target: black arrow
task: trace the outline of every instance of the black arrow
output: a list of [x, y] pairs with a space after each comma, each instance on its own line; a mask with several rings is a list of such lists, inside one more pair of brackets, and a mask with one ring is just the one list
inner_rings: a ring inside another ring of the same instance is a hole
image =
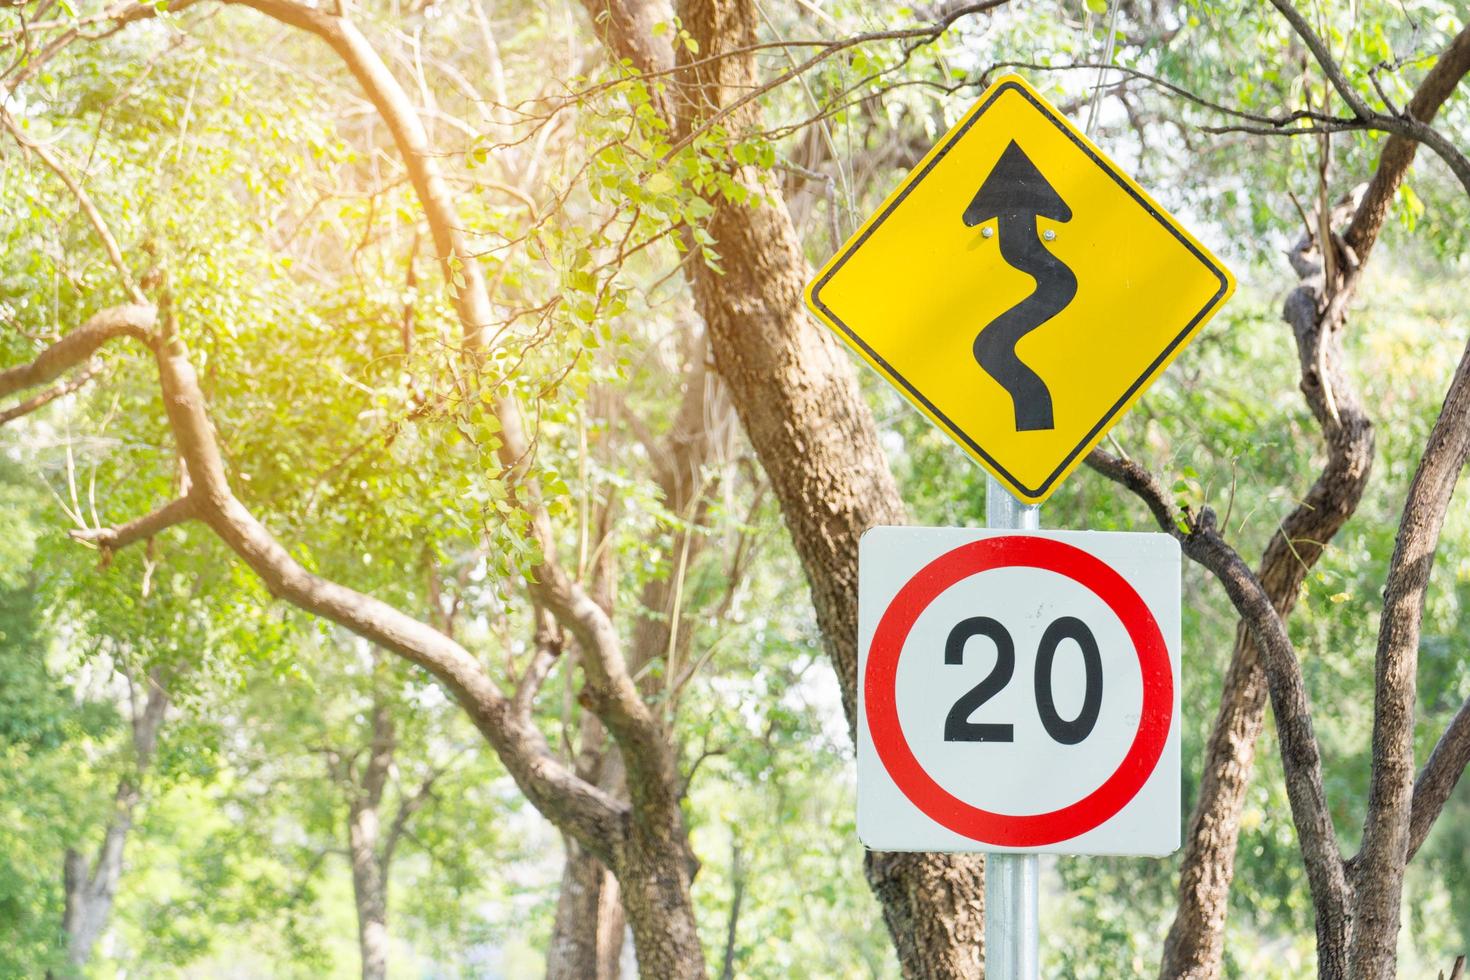
[[1042, 379], [1019, 359], [1014, 348], [1023, 337], [1058, 314], [1072, 301], [1078, 289], [1073, 271], [1044, 247], [1035, 221], [1040, 216], [1063, 222], [1071, 220], [1071, 209], [1014, 141], [1010, 143], [963, 213], [964, 224], [971, 228], [998, 216], [999, 244], [1002, 257], [1013, 267], [1032, 276], [1037, 285], [1031, 294], [983, 327], [974, 341], [973, 352], [978, 364], [1012, 396], [1017, 431], [1048, 430], [1054, 428], [1051, 394]]

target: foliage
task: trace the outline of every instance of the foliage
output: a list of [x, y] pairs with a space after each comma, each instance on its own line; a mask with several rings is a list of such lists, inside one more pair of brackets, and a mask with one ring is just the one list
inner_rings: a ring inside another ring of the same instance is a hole
[[[204, 387], [238, 493], [305, 566], [445, 626], [510, 689], [537, 627], [523, 591], [539, 552], [515, 493], [534, 481], [547, 497], [561, 559], [588, 583], [605, 563], [623, 623], [667, 614], [637, 609], [652, 586], [677, 583], [686, 635], [638, 668], [691, 780], [683, 806], [701, 868], [694, 896], [711, 970], [722, 968], [733, 894], [743, 895], [730, 952], [738, 976], [896, 976], [895, 961], [853, 835], [852, 748], [795, 558], [729, 410], [705, 413], [720, 446], [698, 473], [703, 506], [685, 514], [663, 499], [652, 441], [676, 425], [685, 365], [705, 358], [685, 273], [695, 262], [721, 269], [715, 203], [756, 204], [741, 168], [770, 173], [816, 261], [827, 256], [996, 73], [1017, 64], [1076, 119], [1088, 118], [1108, 5], [1066, 0], [961, 21], [932, 43], [886, 38], [852, 46], [760, 97], [764, 127], [673, 133], [654, 109], [669, 87], [600, 56], [580, 8], [527, 4], [364, 4], [356, 14], [418, 97], [496, 307], [482, 380], [469, 382], [453, 299], [466, 271], [440, 259], [395, 149], [327, 47], [234, 5], [201, 4], [65, 46], [3, 101], [23, 133], [73, 166], [120, 244], [129, 276], [168, 301]], [[0, 975], [61, 969], [62, 854], [95, 848], [131, 759], [126, 678], [165, 676], [174, 705], [147, 775], [108, 948], [90, 967], [97, 974], [349, 975], [357, 965], [350, 879], [341, 853], [350, 792], [323, 761], [367, 745], [374, 705], [387, 705], [399, 739], [388, 813], [438, 768], [433, 803], [415, 815], [389, 884], [397, 970], [462, 976], [538, 973], [555, 903], [561, 849], [465, 718], [432, 680], [273, 600], [205, 528], [187, 524], [105, 557], [65, 533], [129, 521], [181, 493], [181, 477], [147, 352], [126, 343], [105, 349], [91, 385], [0, 433]], [[1237, 0], [1126, 4], [1115, 65], [1093, 136], [1229, 258], [1245, 288], [1114, 435], [1116, 445], [1167, 476], [1177, 501], [1215, 507], [1241, 553], [1255, 557], [1322, 463], [1318, 430], [1296, 390], [1296, 357], [1277, 307], [1294, 278], [1282, 258], [1314, 205], [1347, 195], [1372, 171], [1382, 136], [1290, 137], [1218, 130], [1301, 107], [1334, 111], [1327, 84], [1271, 9]], [[1466, 200], [1444, 167], [1426, 157], [1411, 173], [1349, 326], [1348, 358], [1378, 425], [1377, 463], [1368, 498], [1314, 571], [1292, 622], [1327, 759], [1327, 793], [1344, 846], [1356, 844], [1367, 792], [1373, 633], [1396, 517], [1463, 335]], [[0, 166], [0, 365], [20, 363], [126, 291], [75, 199], [56, 175], [6, 144]], [[1063, 858], [1047, 865], [1048, 975], [1111, 977], [1150, 972], [1171, 917], [1178, 860]], [[1230, 923], [1230, 976], [1295, 976], [1311, 970], [1311, 909], [1270, 734], [1246, 809]], [[1378, 70], [1386, 97], [1401, 103], [1463, 18], [1462, 4], [1369, 0], [1310, 12], [1353, 78]], [[1470, 518], [1458, 507], [1444, 532], [1424, 624], [1418, 758], [1469, 694]], [[1470, 942], [1469, 800], [1461, 789], [1411, 870], [1403, 971], [1429, 973]], [[866, 388], [913, 519], [926, 524], [981, 524], [984, 476], [871, 376]], [[1185, 579], [1184, 806], [1191, 804], [1236, 621], [1217, 584], [1192, 567]], [[761, 42], [854, 35], [924, 13], [845, 2], [761, 7]], [[1080, 472], [1046, 507], [1047, 526], [1149, 530], [1147, 514], [1099, 478]], [[568, 758], [577, 750], [579, 677], [566, 650], [537, 701], [539, 730]], [[497, 458], [504, 436], [485, 403], [515, 398], [534, 426], [524, 475]], [[775, 78], [817, 45], [763, 49], [761, 70]], [[698, 59], [694, 37], [676, 20], [657, 29]], [[49, 4], [10, 7], [0, 32], [40, 15]], [[1447, 133], [1464, 129], [1463, 98], [1439, 117]], [[91, 2], [44, 14], [71, 21], [103, 10]]]

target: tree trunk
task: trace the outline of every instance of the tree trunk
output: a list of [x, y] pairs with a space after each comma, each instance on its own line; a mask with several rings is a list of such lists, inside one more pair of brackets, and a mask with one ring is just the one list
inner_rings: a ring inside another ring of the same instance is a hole
[[627, 931], [627, 923], [622, 904], [620, 889], [616, 876], [609, 872], [605, 872], [598, 913], [597, 950], [597, 980], [620, 980], [622, 973], [622, 961]]
[[[1346, 299], [1356, 283], [1356, 275], [1335, 282], [1329, 295], [1320, 243], [1305, 237], [1289, 255], [1302, 283], [1286, 297], [1282, 317], [1292, 328], [1300, 363], [1301, 391], [1323, 431], [1328, 458], [1316, 482], [1271, 538], [1256, 574], [1279, 616], [1286, 619], [1295, 605], [1306, 576], [1359, 504], [1371, 471], [1374, 441], [1372, 426], [1344, 366], [1342, 344]], [[1220, 974], [1225, 924], [1240, 828], [1239, 820], [1254, 763], [1255, 745], [1263, 727], [1267, 682], [1259, 651], [1244, 621], [1238, 627], [1232, 657], [1222, 688], [1220, 707], [1203, 763], [1201, 791], [1191, 821], [1181, 873], [1179, 907], [1166, 940], [1160, 977], [1210, 980]], [[1335, 227], [1353, 211], [1350, 199], [1320, 218], [1325, 227]]]
[[[374, 690], [371, 714], [371, 730], [367, 762], [358, 781], [355, 777], [356, 766], [349, 762], [345, 768], [332, 764], [333, 776], [348, 786], [348, 844], [358, 925], [362, 980], [385, 980], [388, 968], [389, 938], [387, 923], [387, 877], [390, 848], [383, 840], [380, 813], [384, 791], [396, 748], [396, 729], [389, 709], [379, 690]], [[380, 667], [380, 652], [375, 647], [373, 655], [375, 673]]]
[[[1256, 743], [1263, 728], [1267, 683], [1260, 653], [1245, 623], [1238, 625], [1232, 658], [1223, 683], [1219, 712], [1206, 750], [1200, 793], [1187, 835], [1176, 917], [1166, 939], [1160, 977], [1211, 980], [1219, 974], [1223, 952], [1224, 928], [1240, 830], [1240, 817], [1254, 764]], [[1329, 460], [1303, 502], [1285, 518], [1266, 549], [1257, 575], [1283, 620], [1292, 612], [1308, 573], [1358, 506], [1371, 472], [1374, 440], [1370, 421], [1343, 366], [1340, 325], [1322, 322], [1321, 267], [1307, 264], [1308, 242], [1295, 252], [1306, 282], [1290, 295], [1283, 316], [1293, 326], [1302, 367], [1302, 389], [1326, 436]]]
[[1354, 860], [1355, 906], [1347, 975], [1368, 980], [1391, 980], [1396, 976], [1397, 952], [1403, 903], [1403, 880], [1410, 848], [1411, 806], [1415, 773], [1414, 745], [1418, 655], [1426, 594], [1441, 532], [1455, 490], [1470, 454], [1470, 349], [1466, 347], [1409, 488], [1384, 589], [1384, 598], [1376, 655], [1372, 778], [1360, 852]]
[[361, 958], [361, 973], [363, 980], [385, 980], [387, 973], [389, 939], [387, 925], [386, 871], [378, 856], [380, 826], [377, 806], [355, 803], [349, 809], [349, 847]]
[[[850, 732], [855, 733], [857, 718], [857, 557], [859, 537], [872, 526], [906, 523], [904, 507], [882, 449], [873, 417], [862, 397], [852, 361], [805, 312], [802, 293], [809, 269], [777, 183], [758, 168], [744, 167], [735, 174], [752, 192], [751, 204], [737, 205], [719, 199], [710, 227], [720, 253], [723, 275], [700, 263], [693, 267], [696, 304], [708, 328], [717, 368], [728, 385], [743, 425], [773, 486], [811, 588], [817, 618], [838, 677]], [[979, 855], [872, 854], [865, 863], [869, 883], [879, 900], [906, 978], [976, 978], [983, 973], [983, 860]], [[707, 113], [748, 91], [756, 76], [752, 56], [727, 54], [755, 44], [756, 13], [750, 0], [727, 3], [693, 0], [681, 6], [681, 20], [698, 41], [700, 68], [689, 69], [685, 102]], [[736, 132], [755, 121], [736, 114], [723, 122]]]
[[619, 863], [622, 906], [632, 930], [640, 977], [661, 980], [702, 980], [708, 974], [693, 915], [690, 888], [693, 862], [681, 828], [670, 822], [661, 824], [634, 818]]
[[734, 980], [737, 954], [739, 917], [745, 890], [746, 878], [739, 837], [732, 839], [731, 854], [731, 869], [732, 891], [727, 923], [721, 980]]
[[108, 926], [123, 866], [124, 848], [133, 823], [134, 811], [141, 798], [139, 782], [150, 765], [158, 734], [168, 706], [168, 698], [157, 677], [151, 674], [147, 682], [148, 694], [142, 708], [132, 719], [132, 739], [134, 751], [134, 770], [120, 779], [114, 797], [114, 809], [95, 859], [90, 868], [86, 856], [70, 848], [64, 856], [63, 874], [65, 894], [63, 929], [66, 935], [68, 960], [75, 967], [85, 966], [90, 960], [96, 944]]
[[[640, 977], [674, 980], [702, 980], [707, 974], [703, 950], [699, 939], [690, 889], [697, 864], [689, 848], [679, 797], [678, 781], [673, 755], [644, 750], [642, 758], [633, 757], [605, 736], [604, 723], [590, 712], [583, 715], [582, 750], [576, 770], [610, 794], [629, 799], [631, 806], [608, 866], [616, 870], [617, 892], [602, 891], [601, 901], [618, 904], [632, 932]], [[609, 958], [620, 954], [620, 941], [611, 934], [615, 925], [620, 936], [622, 923], [604, 920], [599, 906], [595, 927], [583, 927], [600, 935]], [[590, 691], [584, 686], [582, 695], [585, 703]]]
[[1244, 622], [1237, 626], [1234, 652], [1224, 680], [1219, 710], [1205, 754], [1200, 791], [1186, 837], [1175, 919], [1167, 935], [1159, 975], [1162, 980], [1212, 980], [1219, 975], [1223, 952], [1224, 932], [1240, 830], [1240, 816], [1254, 766], [1256, 744], [1263, 726], [1266, 691], [1265, 673], [1257, 649]]
[[94, 865], [90, 869], [86, 856], [69, 848], [64, 857], [65, 905], [63, 927], [66, 933], [68, 962], [77, 967], [85, 966], [90, 960], [96, 944], [108, 926], [122, 867], [123, 847], [132, 824], [132, 810], [137, 801], [137, 791], [126, 781], [120, 784], [115, 797], [116, 814], [107, 827]]
[[[1303, 282], [1288, 296], [1282, 315], [1294, 330], [1301, 366], [1301, 390], [1323, 430], [1329, 459], [1307, 498], [1283, 522], [1263, 558], [1259, 578], [1284, 618], [1294, 605], [1307, 572], [1358, 505], [1371, 469], [1374, 445], [1371, 424], [1343, 368], [1341, 344], [1347, 309], [1400, 185], [1417, 152], [1416, 142], [1395, 134], [1384, 143], [1375, 172], [1359, 204], [1340, 203], [1340, 212], [1352, 207], [1352, 219], [1338, 244], [1328, 251], [1339, 260], [1328, 262], [1318, 241], [1316, 262], [1310, 261], [1311, 242], [1305, 242], [1292, 254], [1292, 263]], [[1160, 977], [1212, 980], [1221, 972], [1224, 924], [1239, 832], [1239, 818], [1263, 721], [1265, 678], [1258, 651], [1242, 624], [1222, 694], [1221, 707], [1207, 751], [1201, 795], [1193, 817], [1182, 870], [1178, 912], [1167, 939]], [[1428, 123], [1470, 68], [1470, 29], [1462, 29], [1423, 79], [1406, 108], [1406, 116]], [[1324, 187], [1318, 217], [1319, 228], [1334, 229], [1345, 214], [1327, 212]]]
[[[826, 647], [836, 669], [850, 732], [857, 730], [857, 551], [860, 535], [872, 526], [906, 523], [904, 509], [881, 448], [872, 416], [862, 399], [852, 363], [804, 313], [801, 298], [807, 268], [787, 212], [779, 203], [745, 207], [721, 204], [713, 224], [725, 275], [697, 266], [696, 297], [711, 334], [717, 367], [731, 388], [741, 420], [780, 501], [784, 517], [807, 577]], [[977, 855], [873, 854], [866, 860], [867, 877], [880, 902], [907, 978], [976, 978], [983, 969], [983, 859]], [[773, 182], [751, 169], [743, 175], [758, 195], [780, 194]]]
[[595, 858], [569, 838], [564, 838], [566, 855], [552, 935], [547, 954], [547, 980], [619, 980], [621, 948], [625, 922], [616, 878]]
[[[547, 954], [547, 980], [619, 980], [620, 956], [626, 922], [617, 879], [606, 866], [572, 839], [563, 834], [566, 855], [552, 935]], [[621, 759], [596, 716], [586, 711], [581, 719], [576, 770], [579, 775], [622, 799], [627, 796]], [[612, 604], [611, 581], [611, 548], [595, 573], [594, 597], [610, 611]]]

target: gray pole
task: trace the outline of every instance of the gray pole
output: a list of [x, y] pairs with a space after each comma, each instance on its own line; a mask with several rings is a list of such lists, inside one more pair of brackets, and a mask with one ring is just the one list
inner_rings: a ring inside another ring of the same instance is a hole
[[[1035, 854], [990, 854], [986, 863], [985, 898], [986, 977], [990, 980], [1036, 980], [1039, 976], [1039, 861]], [[1039, 529], [1039, 506], [1028, 506], [1013, 496], [993, 477], [987, 477], [986, 523], [991, 529], [1034, 530]]]

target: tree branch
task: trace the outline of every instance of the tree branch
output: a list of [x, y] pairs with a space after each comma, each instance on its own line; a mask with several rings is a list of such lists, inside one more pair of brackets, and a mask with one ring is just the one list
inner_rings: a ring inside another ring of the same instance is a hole
[[[1283, 303], [1282, 318], [1290, 325], [1298, 354], [1301, 392], [1322, 431], [1328, 458], [1310, 489], [1280, 523], [1263, 553], [1257, 576], [1279, 614], [1285, 618], [1296, 604], [1304, 579], [1359, 505], [1373, 465], [1374, 430], [1344, 364], [1341, 336], [1346, 297], [1356, 285], [1359, 269], [1354, 269], [1334, 292], [1329, 289], [1314, 228], [1316, 220], [1308, 222], [1309, 231], [1288, 257], [1302, 280]], [[1254, 747], [1262, 726], [1268, 687], [1259, 649], [1246, 622], [1238, 625], [1202, 770], [1200, 789], [1180, 874], [1179, 906], [1166, 940], [1160, 976], [1217, 972], [1223, 952], [1223, 927], [1239, 834], [1239, 819], [1254, 760]], [[1350, 200], [1334, 210], [1325, 224], [1334, 228], [1351, 210]]]
[[1413, 741], [1418, 654], [1425, 598], [1438, 541], [1453, 492], [1470, 451], [1470, 350], [1467, 346], [1453, 378], [1408, 492], [1385, 584], [1376, 658], [1372, 779], [1360, 853], [1355, 863], [1358, 894], [1350, 958], [1354, 976], [1392, 976], [1400, 924], [1402, 879], [1409, 853], [1414, 771]]
[[[1416, 154], [1418, 142], [1400, 134], [1393, 134], [1385, 141], [1375, 173], [1344, 238], [1362, 264], [1371, 250], [1385, 221], [1393, 198]], [[1470, 25], [1456, 35], [1423, 78], [1402, 114], [1423, 124], [1431, 123], [1438, 111], [1470, 69]]]
[[516, 711], [524, 717], [529, 717], [533, 703], [552, 667], [561, 658], [563, 651], [563, 638], [554, 619], [538, 608], [535, 615], [537, 626], [532, 657], [516, 686], [513, 701]]
[[453, 283], [456, 271], [463, 277], [464, 287], [451, 290], [468, 348], [477, 349], [494, 318], [480, 263], [474, 254], [454, 204], [454, 194], [443, 177], [415, 105], [368, 40], [350, 20], [288, 0], [224, 0], [252, 8], [280, 22], [311, 33], [327, 43], [337, 53], [357, 81], [393, 136], [425, 213], [445, 280]]
[[90, 223], [129, 297], [137, 304], [146, 304], [147, 300], [135, 282], [125, 262], [119, 245], [90, 197], [62, 163], [46, 146], [31, 139], [22, 130], [0, 102], [0, 125], [4, 126], [21, 147], [31, 152], [66, 185]]
[[86, 361], [99, 349], [110, 341], [120, 337], [131, 337], [151, 347], [157, 314], [155, 307], [139, 304], [130, 304], [102, 310], [49, 346], [30, 362], [0, 372], [0, 399], [26, 389], [53, 381], [68, 370]]
[[1348, 106], [1358, 118], [1366, 121], [1377, 115], [1367, 104], [1346, 77], [1324, 42], [1316, 34], [1306, 20], [1294, 7], [1289, 0], [1270, 0], [1307, 46], [1333, 86]]
[[400, 840], [406, 832], [409, 820], [426, 805], [433, 795], [433, 785], [449, 770], [457, 755], [443, 766], [433, 768], [420, 784], [412, 795], [401, 800], [384, 839], [382, 863], [385, 868], [391, 864], [393, 855]]
[[88, 369], [69, 381], [58, 384], [28, 399], [0, 412], [0, 426], [32, 413], [52, 402], [83, 387], [96, 375], [96, 371]]
[[[1317, 914], [1319, 961], [1343, 950], [1347, 936], [1350, 897], [1342, 858], [1323, 789], [1320, 753], [1297, 655], [1282, 620], [1265, 589], [1236, 551], [1218, 534], [1214, 512], [1206, 508], [1197, 515], [1174, 512], [1156, 478], [1138, 463], [1094, 449], [1085, 462], [1096, 471], [1133, 492], [1145, 503], [1162, 529], [1175, 537], [1188, 557], [1210, 571], [1220, 582], [1263, 653], [1273, 711], [1276, 716], [1288, 794]], [[1342, 972], [1329, 962], [1323, 975], [1336, 976]]]
[[1442, 734], [1415, 782], [1412, 799], [1408, 854], [1408, 859], [1412, 859], [1424, 842], [1470, 760], [1470, 700], [1466, 700]]
[[1380, 115], [1375, 117], [1371, 128], [1401, 136], [1427, 145], [1438, 155], [1454, 174], [1466, 192], [1470, 194], [1470, 159], [1460, 152], [1453, 142], [1430, 126], [1415, 120]]
[[[1292, 328], [1299, 356], [1302, 393], [1322, 429], [1329, 458], [1309, 491], [1281, 524], [1265, 550], [1257, 575], [1284, 617], [1294, 606], [1305, 576], [1359, 504], [1372, 469], [1373, 428], [1343, 363], [1342, 335], [1347, 313], [1389, 209], [1419, 144], [1393, 134], [1384, 143], [1373, 177], [1355, 208], [1350, 199], [1338, 205], [1325, 225], [1336, 229], [1352, 216], [1343, 236], [1321, 234], [1303, 214], [1309, 232], [1289, 256], [1301, 282], [1287, 297], [1282, 316]], [[1247, 627], [1241, 623], [1222, 689], [1219, 712], [1209, 741], [1202, 781], [1181, 870], [1179, 907], [1167, 937], [1161, 976], [1218, 971], [1223, 951], [1223, 923], [1239, 830], [1239, 818], [1261, 724], [1266, 690], [1259, 653]], [[1462, 30], [1428, 71], [1409, 102], [1410, 115], [1427, 122], [1458, 85], [1470, 63], [1470, 31]], [[1342, 254], [1330, 281], [1324, 256], [1334, 247]]]
[[662, 160], [667, 161], [701, 135], [766, 93], [803, 74], [839, 52], [858, 45], [879, 40], [910, 39], [916, 47], [935, 41], [957, 21], [967, 16], [992, 10], [1006, 4], [1010, 0], [983, 0], [956, 7], [925, 27], [873, 32], [855, 35], [838, 40], [767, 82], [761, 84], [703, 118], [670, 146]]
[[[318, 35], [339, 54], [385, 122], [393, 136], [426, 215], [447, 280], [454, 283], [458, 271], [463, 284], [453, 292], [466, 346], [472, 363], [481, 350], [494, 315], [480, 262], [470, 247], [452, 196], [412, 101], [367, 40], [350, 21], [286, 0], [236, 0], [280, 21]], [[621, 641], [611, 619], [556, 562], [556, 544], [538, 488], [528, 481], [517, 489], [516, 500], [528, 512], [543, 562], [528, 575], [528, 591], [536, 602], [554, 614], [577, 639], [585, 654], [583, 663], [590, 682], [583, 692], [587, 704], [605, 715], [608, 728], [623, 746], [628, 767], [639, 774], [632, 782], [639, 792], [660, 793], [672, 807], [675, 761], [661, 726], [637, 691], [622, 653]], [[512, 485], [529, 464], [529, 450], [519, 406], [511, 397], [497, 395], [493, 409], [501, 424], [501, 447], [496, 451]]]
[[1207, 110], [1243, 120], [1252, 125], [1248, 130], [1269, 135], [1293, 131], [1288, 128], [1304, 122], [1321, 126], [1345, 129], [1361, 129], [1365, 126], [1361, 120], [1335, 116], [1307, 109], [1300, 109], [1275, 115], [1253, 112], [1212, 101], [1189, 89], [1171, 82], [1160, 76], [1129, 65], [1092, 62], [1071, 62], [1063, 64], [1047, 64], [1025, 61], [1007, 60], [990, 64], [981, 77], [986, 80], [997, 70], [1009, 68], [1033, 71], [1072, 71], [1076, 70], [1116, 72], [1129, 78], [1146, 82], [1168, 93]]
[[273, 595], [328, 619], [430, 671], [443, 682], [497, 752], [520, 788], [542, 813], [592, 851], [611, 861], [627, 806], [574, 774], [552, 754], [539, 730], [519, 716], [476, 659], [450, 637], [382, 602], [306, 571], [232, 493], [195, 373], [178, 339], [155, 350], [168, 420], [193, 482], [189, 495], [198, 507], [198, 515], [259, 577]]
[[197, 509], [193, 499], [187, 495], [176, 499], [151, 513], [120, 526], [75, 530], [68, 533], [75, 540], [95, 545], [105, 552], [117, 551], [145, 538], [150, 538], [163, 530], [197, 517]]
[[[67, 28], [38, 51], [31, 50], [26, 29], [6, 34], [0, 46], [9, 47], [17, 36], [25, 40], [22, 53], [4, 73], [16, 72], [7, 89], [0, 93], [0, 101], [7, 101], [17, 88], [33, 77], [60, 51], [73, 42], [83, 37], [82, 25], [110, 19], [112, 25], [103, 34], [87, 36], [92, 39], [114, 33], [133, 21], [154, 17], [157, 11], [153, 4], [128, 2], [117, 5], [95, 16], [63, 21], [41, 22], [56, 26], [66, 24]], [[195, 0], [177, 0], [168, 8], [175, 11], [191, 4]]]
[[618, 632], [607, 613], [558, 566], [546, 564], [539, 569], [541, 579], [529, 587], [534, 597], [566, 626], [578, 642], [588, 683], [583, 688], [578, 699], [600, 716], [622, 749], [629, 776], [629, 789], [635, 803], [650, 803], [659, 807], [677, 806], [675, 758], [662, 724], [644, 700], [629, 671]]
[[[1466, 158], [1453, 143], [1422, 120], [1409, 115], [1399, 116], [1374, 112], [1352, 86], [1324, 43], [1289, 0], [1270, 0], [1306, 45], [1331, 83], [1358, 118], [1369, 128], [1397, 135], [1409, 140], [1426, 144], [1439, 155], [1455, 174], [1466, 191], [1470, 194], [1470, 158]], [[1437, 106], [1453, 89], [1465, 72], [1460, 66], [1470, 55], [1463, 47], [1463, 29], [1445, 53], [1449, 56], [1443, 72], [1433, 78], [1420, 111], [1427, 111], [1431, 105]], [[1435, 102], [1435, 96], [1441, 92], [1445, 93]]]
[[258, 574], [272, 594], [333, 621], [431, 671], [446, 685], [501, 757], [518, 784], [541, 811], [590, 850], [610, 860], [627, 807], [617, 799], [583, 781], [557, 760], [534, 725], [518, 716], [475, 658], [449, 637], [378, 600], [306, 572], [233, 495], [194, 370], [178, 337], [161, 340], [151, 332], [158, 314], [153, 307], [130, 305], [103, 310], [46, 349], [29, 363], [0, 372], [0, 396], [53, 379], [60, 372], [91, 355], [109, 340], [125, 336], [139, 340], [153, 351], [170, 426], [192, 482], [186, 496], [145, 517], [99, 536], [118, 548], [190, 516], [201, 519]]

